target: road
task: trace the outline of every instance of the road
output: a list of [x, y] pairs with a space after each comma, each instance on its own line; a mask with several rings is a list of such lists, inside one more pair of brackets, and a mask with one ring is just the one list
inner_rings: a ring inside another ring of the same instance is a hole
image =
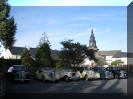
[[29, 83], [16, 83], [14, 84], [15, 83], [10, 84], [12, 83], [7, 83], [7, 93], [10, 94], [15, 93], [19, 94], [21, 93], [26, 94], [24, 93], [29, 94], [35, 94], [52, 93], [127, 93], [127, 79], [114, 79], [112, 80], [101, 80], [87, 81], [83, 80], [79, 81], [65, 82], [61, 81], [56, 83], [44, 83], [40, 81], [36, 80], [34, 80]]

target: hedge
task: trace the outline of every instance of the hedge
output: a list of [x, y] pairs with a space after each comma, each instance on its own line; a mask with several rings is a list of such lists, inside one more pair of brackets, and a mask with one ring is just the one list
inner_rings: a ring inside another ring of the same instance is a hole
[[21, 65], [21, 60], [19, 59], [1, 59], [0, 57], [0, 69], [4, 72], [6, 72], [10, 66], [11, 67], [13, 65]]

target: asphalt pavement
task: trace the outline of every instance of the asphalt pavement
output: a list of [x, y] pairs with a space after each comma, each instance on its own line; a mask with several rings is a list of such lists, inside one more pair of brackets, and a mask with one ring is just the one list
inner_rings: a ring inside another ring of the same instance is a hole
[[127, 91], [127, 79], [113, 79], [111, 80], [100, 80], [88, 81], [84, 80], [78, 81], [66, 82], [62, 81], [54, 83], [50, 82], [44, 83], [40, 81], [36, 80], [32, 80], [29, 84], [28, 82], [26, 83], [7, 83], [7, 94], [23, 94], [21, 93], [26, 94], [36, 94], [53, 93], [90, 93], [88, 94], [93, 93], [108, 93], [106, 94], [111, 93], [125, 93], [126, 95]]

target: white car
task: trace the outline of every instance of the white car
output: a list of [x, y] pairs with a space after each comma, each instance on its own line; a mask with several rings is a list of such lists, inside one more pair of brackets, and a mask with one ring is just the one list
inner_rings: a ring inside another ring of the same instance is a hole
[[83, 68], [83, 70], [77, 72], [80, 76], [81, 79], [87, 79], [85, 80], [94, 79], [99, 79], [100, 78], [100, 74], [99, 73], [94, 71], [94, 70], [91, 69], [86, 67], [87, 68]]
[[54, 72], [53, 68], [47, 67], [42, 67], [36, 71], [36, 79], [42, 80], [43, 82], [48, 81], [50, 81], [54, 82], [60, 79], [55, 76], [55, 72]]
[[57, 70], [55, 73], [56, 78], [66, 80], [64, 81], [76, 80], [80, 80], [80, 75], [79, 74], [75, 72], [70, 69], [60, 69], [62, 70]]

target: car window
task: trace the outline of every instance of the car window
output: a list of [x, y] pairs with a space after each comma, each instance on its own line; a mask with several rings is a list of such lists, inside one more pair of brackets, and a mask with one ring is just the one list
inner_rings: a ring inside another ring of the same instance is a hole
[[89, 68], [84, 68], [84, 70], [92, 70]]
[[24, 66], [13, 66], [14, 68], [14, 70], [19, 71], [26, 71], [26, 67]]
[[53, 71], [55, 69], [47, 67], [46, 67], [42, 67], [38, 70], [41, 71]]

